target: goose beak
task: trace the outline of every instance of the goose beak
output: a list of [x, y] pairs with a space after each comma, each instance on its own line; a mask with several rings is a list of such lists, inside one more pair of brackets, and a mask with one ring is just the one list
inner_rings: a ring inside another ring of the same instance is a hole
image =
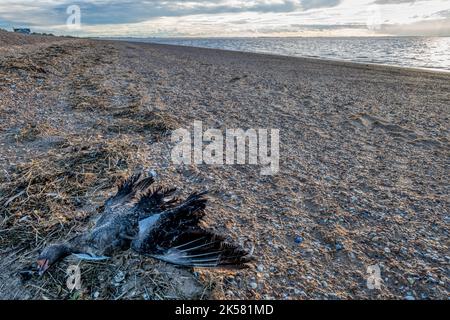
[[37, 260], [38, 268], [39, 268], [38, 271], [39, 276], [41, 276], [46, 272], [49, 267], [48, 261], [47, 259]]

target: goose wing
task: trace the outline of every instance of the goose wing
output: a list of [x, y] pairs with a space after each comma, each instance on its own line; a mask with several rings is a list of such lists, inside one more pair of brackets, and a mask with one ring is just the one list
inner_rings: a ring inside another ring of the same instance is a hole
[[193, 194], [180, 204], [159, 214], [158, 219], [148, 226], [148, 230], [140, 230], [140, 238], [133, 242], [132, 247], [140, 253], [173, 264], [188, 267], [223, 268], [243, 268], [251, 260], [246, 252], [234, 245], [227, 243], [223, 237], [200, 227], [200, 222], [204, 215], [204, 211], [207, 201], [205, 197], [206, 192]]
[[96, 227], [99, 227], [110, 221], [119, 215], [129, 214], [133, 215], [135, 211], [135, 206], [141, 195], [147, 193], [154, 181], [153, 177], [142, 178], [142, 173], [138, 173], [131, 176], [120, 184], [119, 185], [116, 194], [106, 200], [102, 213], [96, 223]]
[[142, 178], [142, 173], [136, 173], [131, 176], [120, 184], [119, 184], [117, 193], [113, 196], [108, 199], [105, 203], [105, 209], [112, 208], [129, 203], [135, 200], [141, 195], [147, 192], [150, 188], [150, 187], [154, 182], [154, 178], [150, 177]]
[[232, 269], [245, 268], [251, 260], [247, 252], [232, 244], [227, 243], [223, 237], [206, 230], [197, 229], [187, 230], [181, 233], [176, 239], [172, 239], [172, 246], [158, 249], [158, 253], [148, 254], [152, 257], [172, 264], [188, 267], [211, 268], [230, 268]]

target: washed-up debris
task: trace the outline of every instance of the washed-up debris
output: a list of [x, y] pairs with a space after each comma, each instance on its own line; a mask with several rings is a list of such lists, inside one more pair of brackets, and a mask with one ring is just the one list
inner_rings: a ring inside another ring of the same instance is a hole
[[[97, 143], [92, 140], [88, 142], [82, 139], [70, 139], [62, 149], [52, 151], [42, 157], [34, 159], [30, 162], [18, 165], [12, 173], [12, 180], [2, 183], [0, 203], [5, 207], [7, 213], [12, 219], [7, 220], [8, 232], [8, 243], [14, 239], [19, 243], [28, 241], [36, 236], [30, 232], [30, 225], [39, 230], [42, 235], [60, 227], [62, 223], [74, 223], [70, 211], [80, 207], [85, 204], [90, 192], [107, 188], [119, 180], [128, 169], [128, 165], [136, 158], [136, 148], [132, 143], [123, 140], [107, 141], [98, 140]], [[1, 238], [0, 242], [7, 239]]]
[[117, 286], [121, 284], [125, 279], [126, 277], [124, 272], [120, 271], [114, 276], [113, 282], [115, 286]]

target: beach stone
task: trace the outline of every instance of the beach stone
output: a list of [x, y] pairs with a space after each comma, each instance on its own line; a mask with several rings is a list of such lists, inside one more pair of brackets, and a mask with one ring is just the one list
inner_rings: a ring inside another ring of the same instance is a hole
[[256, 282], [252, 282], [251, 281], [250, 286], [252, 289], [257, 289], [258, 286]]
[[304, 240], [303, 237], [299, 236], [296, 236], [294, 241], [295, 241], [296, 244], [301, 244], [303, 241]]
[[234, 296], [234, 292], [230, 290], [228, 290], [227, 292], [226, 290], [226, 295], [229, 296]]
[[300, 290], [296, 288], [294, 290], [294, 294], [298, 296], [306, 296], [306, 293], [302, 290]]
[[157, 176], [157, 172], [155, 170], [151, 169], [149, 170], [147, 170], [147, 174], [152, 177], [156, 178]]

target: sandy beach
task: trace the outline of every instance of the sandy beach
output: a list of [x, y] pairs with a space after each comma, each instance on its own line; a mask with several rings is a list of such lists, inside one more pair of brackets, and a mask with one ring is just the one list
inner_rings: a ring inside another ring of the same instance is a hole
[[[32, 40], [0, 32], [0, 247], [0, 299], [7, 299], [293, 299], [447, 299], [449, 295], [449, 230], [450, 74], [409, 69], [164, 45], [49, 37]], [[17, 273], [34, 261], [39, 251], [48, 243], [69, 238], [88, 227], [106, 198], [113, 193], [119, 180], [139, 168], [156, 171], [158, 184], [178, 187], [182, 195], [207, 188], [210, 192], [210, 204], [204, 224], [252, 251], [257, 260], [252, 268], [239, 271], [189, 270], [176, 268], [129, 251], [105, 263], [81, 263], [83, 290], [73, 293], [65, 287], [65, 270], [73, 261], [66, 261], [43, 277], [22, 282]], [[273, 176], [260, 176], [260, 165], [211, 166], [207, 165], [176, 166], [172, 162], [170, 132], [178, 128], [190, 128], [195, 120], [202, 121], [205, 128], [272, 128], [280, 130], [280, 172]], [[380, 266], [382, 282], [380, 289], [369, 290], [367, 267]]]

